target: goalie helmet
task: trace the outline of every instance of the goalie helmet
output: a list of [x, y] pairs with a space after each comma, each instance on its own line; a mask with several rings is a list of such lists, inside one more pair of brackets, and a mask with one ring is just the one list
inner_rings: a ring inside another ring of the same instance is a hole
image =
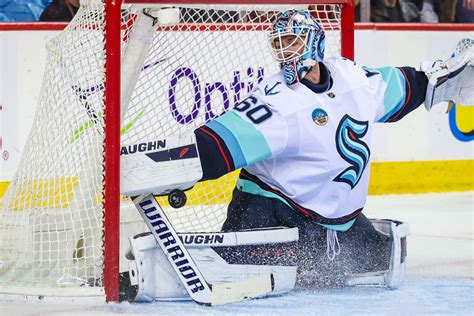
[[[302, 10], [291, 9], [281, 13], [272, 26], [272, 30], [268, 35], [271, 48], [277, 61], [279, 62], [286, 81], [289, 85], [299, 82], [311, 69], [318, 62], [324, 60], [325, 40], [325, 36], [324, 31], [320, 24], [311, 15], [308, 11]], [[288, 39], [284, 40], [285, 36]]]

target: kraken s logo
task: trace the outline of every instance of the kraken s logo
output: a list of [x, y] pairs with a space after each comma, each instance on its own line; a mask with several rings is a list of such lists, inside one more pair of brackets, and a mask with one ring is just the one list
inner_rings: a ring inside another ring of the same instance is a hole
[[370, 151], [366, 143], [360, 140], [366, 133], [368, 129], [368, 122], [357, 121], [346, 114], [340, 122], [336, 134], [336, 144], [337, 150], [341, 157], [351, 165], [333, 179], [336, 182], [343, 182], [349, 184], [352, 190], [355, 187], [360, 179], [363, 172], [368, 163], [370, 155]]

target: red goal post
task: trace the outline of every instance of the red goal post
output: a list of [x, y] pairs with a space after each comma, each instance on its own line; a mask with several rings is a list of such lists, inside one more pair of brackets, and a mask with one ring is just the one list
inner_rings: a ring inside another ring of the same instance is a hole
[[[66, 29], [47, 45], [48, 59], [37, 112], [18, 170], [5, 195], [0, 213], [0, 284], [9, 284], [0, 289], [0, 293], [40, 297], [105, 295], [107, 301], [118, 301], [120, 257], [124, 247], [123, 236], [139, 232], [135, 228], [120, 234], [121, 229], [136, 219], [121, 221], [120, 217], [136, 215], [136, 211], [120, 198], [120, 142], [134, 142], [152, 137], [168, 136], [188, 132], [231, 107], [265, 76], [279, 70], [267, 48], [265, 33], [278, 11], [295, 6], [307, 6], [327, 31], [327, 55], [339, 54], [353, 60], [354, 50], [354, 15], [352, 1], [279, 1], [202, 1], [196, 0], [168, 2], [164, 1], [110, 0], [83, 0], [80, 11]], [[200, 183], [189, 193], [188, 204], [178, 211], [165, 205], [165, 211], [178, 232], [216, 230], [222, 223], [235, 175], [209, 183]], [[172, 6], [180, 7], [180, 21], [174, 25], [160, 26], [152, 32], [153, 39], [142, 60], [137, 60], [137, 51], [128, 49], [135, 34], [132, 27], [137, 24], [138, 8]]]

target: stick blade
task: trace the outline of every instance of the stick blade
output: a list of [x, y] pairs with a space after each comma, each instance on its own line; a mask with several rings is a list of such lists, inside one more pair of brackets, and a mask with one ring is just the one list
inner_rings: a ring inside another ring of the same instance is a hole
[[238, 282], [217, 284], [212, 285], [212, 306], [232, 303], [265, 295], [273, 291], [274, 287], [274, 281], [273, 274], [265, 274], [260, 276], [246, 279]]

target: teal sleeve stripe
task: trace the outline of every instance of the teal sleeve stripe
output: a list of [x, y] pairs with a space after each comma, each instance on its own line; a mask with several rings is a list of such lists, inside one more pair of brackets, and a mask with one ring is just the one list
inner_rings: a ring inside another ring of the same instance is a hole
[[386, 90], [384, 93], [384, 116], [377, 122], [385, 122], [398, 112], [403, 106], [405, 102], [406, 98], [406, 85], [405, 78], [402, 73], [398, 68], [390, 67], [386, 67], [382, 68], [376, 68], [377, 72], [378, 70], [387, 86]]
[[267, 158], [271, 156], [271, 150], [263, 134], [252, 124], [245, 121], [237, 114], [232, 111], [230, 111], [215, 119], [215, 120], [227, 129], [235, 138], [243, 154], [247, 165], [249, 165]]
[[344, 224], [337, 225], [333, 225], [321, 224], [320, 225], [326, 228], [337, 231], [344, 232], [348, 230], [353, 224], [355, 221], [355, 219], [352, 220]]
[[236, 186], [240, 191], [252, 194], [266, 197], [270, 198], [274, 198], [279, 200], [290, 207], [292, 206], [290, 205], [289, 205], [287, 201], [278, 195], [264, 190], [259, 186], [255, 183], [251, 181], [239, 178], [237, 181]]
[[233, 133], [220, 123], [216, 120], [212, 120], [205, 125], [213, 130], [217, 134], [220, 136], [225, 143], [232, 157], [235, 169], [241, 168], [247, 165], [244, 155], [238, 142], [236, 138]]

